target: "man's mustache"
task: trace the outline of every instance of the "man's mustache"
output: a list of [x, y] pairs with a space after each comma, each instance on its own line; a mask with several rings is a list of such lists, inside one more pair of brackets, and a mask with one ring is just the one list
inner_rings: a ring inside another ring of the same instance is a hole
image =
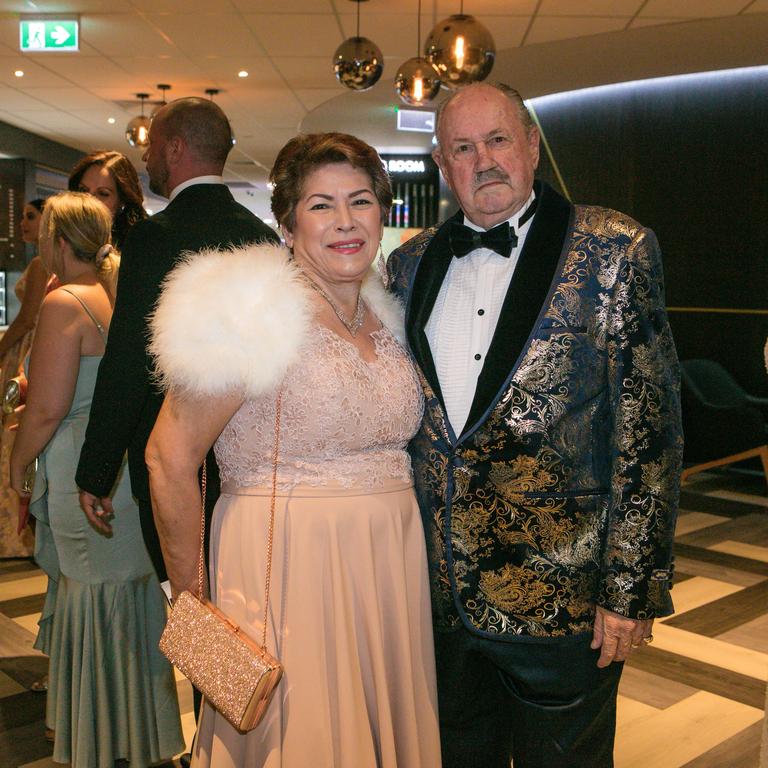
[[509, 177], [505, 172], [498, 168], [492, 168], [485, 171], [478, 172], [475, 174], [474, 181], [475, 189], [491, 181], [509, 182]]

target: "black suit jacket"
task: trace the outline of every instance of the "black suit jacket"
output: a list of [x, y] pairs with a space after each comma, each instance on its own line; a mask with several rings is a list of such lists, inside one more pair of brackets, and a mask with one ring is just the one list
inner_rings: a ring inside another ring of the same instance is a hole
[[[85, 439], [76, 476], [77, 486], [101, 498], [111, 493], [127, 449], [132, 490], [139, 502], [148, 506], [150, 497], [147, 469], [144, 460], [145, 447], [164, 398], [151, 379], [152, 362], [147, 352], [148, 330], [147, 318], [157, 303], [163, 280], [184, 252], [266, 240], [280, 242], [275, 233], [248, 210], [236, 202], [224, 184], [198, 184], [185, 189], [160, 213], [135, 225], [128, 235], [122, 257], [116, 302], [104, 358], [100, 365]], [[209, 496], [214, 499], [218, 496], [218, 470], [209, 456]]]

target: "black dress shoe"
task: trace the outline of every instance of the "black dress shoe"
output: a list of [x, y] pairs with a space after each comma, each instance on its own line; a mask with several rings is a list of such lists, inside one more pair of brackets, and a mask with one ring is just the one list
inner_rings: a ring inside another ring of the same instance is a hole
[[191, 753], [182, 753], [179, 758], [179, 762], [182, 768], [188, 768], [191, 764]]

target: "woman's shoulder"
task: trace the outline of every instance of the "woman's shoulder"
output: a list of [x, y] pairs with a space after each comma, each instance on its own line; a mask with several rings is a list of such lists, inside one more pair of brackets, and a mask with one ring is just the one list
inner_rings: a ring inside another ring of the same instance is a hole
[[150, 351], [155, 359], [157, 372], [164, 385], [194, 394], [219, 394], [237, 388], [254, 397], [277, 385], [290, 365], [296, 361], [307, 334], [313, 315], [311, 294], [285, 247], [267, 244], [255, 244], [227, 249], [209, 249], [185, 256], [181, 263], [170, 272], [164, 283], [160, 299], [150, 321], [151, 335]]

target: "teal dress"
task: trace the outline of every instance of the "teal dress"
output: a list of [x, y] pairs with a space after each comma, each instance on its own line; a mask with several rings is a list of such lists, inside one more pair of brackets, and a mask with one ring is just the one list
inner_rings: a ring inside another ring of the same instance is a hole
[[30, 510], [37, 520], [35, 559], [50, 579], [35, 646], [50, 657], [46, 725], [55, 731], [53, 760], [81, 768], [113, 768], [116, 759], [125, 759], [135, 768], [169, 759], [184, 748], [173, 668], [157, 648], [166, 619], [165, 599], [143, 543], [137, 507], [132, 497], [125, 462], [113, 495], [112, 536], [106, 536], [93, 529], [79, 505], [75, 473], [86, 430], [100, 356], [82, 356], [72, 406], [40, 456]]

